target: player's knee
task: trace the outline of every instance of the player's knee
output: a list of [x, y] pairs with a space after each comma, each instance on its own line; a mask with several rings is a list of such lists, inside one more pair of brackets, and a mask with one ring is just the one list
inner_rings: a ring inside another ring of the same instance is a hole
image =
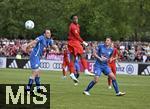
[[113, 80], [116, 80], [116, 77], [114, 76], [113, 75], [111, 79]]
[[98, 80], [95, 80], [95, 83], [98, 83]]
[[95, 78], [94, 81], [96, 83], [98, 83], [98, 78]]
[[98, 83], [98, 80], [93, 81], [96, 83], [94, 84]]
[[109, 75], [109, 78], [113, 79], [111, 80], [116, 80], [116, 79], [115, 75], [111, 72]]

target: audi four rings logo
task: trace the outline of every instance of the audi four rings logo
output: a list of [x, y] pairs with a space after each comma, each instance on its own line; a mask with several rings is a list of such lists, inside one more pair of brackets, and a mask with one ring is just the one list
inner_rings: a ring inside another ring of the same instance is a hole
[[60, 63], [54, 63], [53, 66], [54, 69], [62, 69], [62, 64]]
[[40, 64], [40, 68], [49, 68], [50, 66], [51, 65], [47, 62], [41, 62]]

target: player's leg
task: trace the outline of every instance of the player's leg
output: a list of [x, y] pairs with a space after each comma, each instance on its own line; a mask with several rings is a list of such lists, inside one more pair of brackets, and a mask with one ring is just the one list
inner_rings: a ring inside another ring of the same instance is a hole
[[94, 75], [94, 74], [88, 71], [87, 61], [84, 56], [83, 54], [79, 54], [79, 56], [82, 66], [83, 66], [85, 75], [95, 76]]
[[89, 96], [91, 94], [89, 92], [98, 81], [99, 77], [97, 75], [96, 77], [95, 75], [94, 80], [91, 81], [86, 88], [83, 93], [84, 94]]
[[63, 79], [65, 79], [67, 74], [67, 63], [64, 61], [62, 65], [63, 75]]
[[36, 57], [35, 60], [36, 58], [36, 65], [38, 65], [33, 67], [35, 68], [34, 73], [36, 74], [35, 79], [35, 83], [37, 88], [37, 92], [40, 93], [41, 92], [40, 87], [40, 74], [41, 72], [39, 68], [40, 66], [40, 58]]
[[93, 86], [97, 83], [102, 71], [101, 72], [101, 68], [97, 67], [94, 67], [94, 71], [95, 77], [94, 75], [94, 80], [91, 81], [86, 88], [83, 93], [83, 94], [88, 95], [90, 95], [89, 91], [93, 88]]
[[76, 70], [75, 74], [74, 74], [76, 78], [80, 78], [79, 77], [80, 66], [78, 61], [75, 61], [75, 72]]
[[37, 77], [39, 73], [40, 60], [39, 57], [34, 56], [30, 56], [30, 65], [31, 63], [32, 74], [29, 78], [28, 85], [27, 83], [26, 91], [30, 92], [33, 82], [34, 84], [35, 78], [37, 82]]
[[72, 52], [70, 55], [70, 61], [69, 66], [70, 74], [71, 80], [72, 78], [75, 83], [79, 82], [79, 80], [75, 77], [74, 72], [75, 74], [74, 62], [75, 64], [75, 56]]
[[119, 89], [116, 79], [115, 75], [112, 73], [109, 67], [106, 67], [104, 71], [105, 74], [109, 76], [112, 80], [112, 84], [116, 93], [117, 96], [122, 96], [126, 94], [121, 92], [120, 93]]
[[37, 92], [40, 93], [41, 93], [40, 84], [40, 75], [41, 71], [39, 70], [38, 69], [37, 74], [35, 78], [35, 81], [37, 89]]
[[29, 92], [31, 91], [32, 84], [34, 83], [36, 75], [37, 75], [37, 73], [36, 69], [34, 70], [32, 70], [32, 74], [29, 78], [28, 83], [26, 87], [26, 91]]
[[[112, 80], [108, 75], [108, 89], [111, 89], [112, 81]], [[111, 64], [109, 64], [109, 66], [112, 72], [113, 72], [113, 69]]]
[[[116, 78], [116, 65], [114, 64], [113, 63], [110, 67], [112, 72]], [[111, 89], [112, 81], [112, 80], [108, 75], [108, 88]]]

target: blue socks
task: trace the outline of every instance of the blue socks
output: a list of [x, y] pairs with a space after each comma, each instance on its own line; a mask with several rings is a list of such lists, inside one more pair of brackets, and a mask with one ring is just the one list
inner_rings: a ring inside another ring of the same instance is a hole
[[40, 89], [40, 77], [35, 77], [35, 81], [37, 89]]
[[[112, 83], [116, 93], [119, 93], [119, 90], [118, 85], [116, 80], [112, 80]], [[88, 91], [96, 84], [95, 81], [91, 81], [85, 90], [86, 91]]]
[[119, 89], [117, 83], [117, 81], [116, 80], [112, 80], [112, 83], [116, 93], [119, 93]]
[[30, 90], [32, 85], [34, 81], [35, 80], [30, 77], [29, 80], [28, 84], [26, 88], [29, 92]]
[[[29, 92], [31, 88], [33, 83], [34, 83], [34, 78], [33, 80], [30, 76], [28, 84], [26, 88]], [[37, 89], [40, 89], [40, 77], [35, 77], [35, 81]]]
[[76, 78], [79, 78], [79, 73], [76, 73], [74, 74]]
[[93, 81], [91, 81], [85, 90], [85, 91], [89, 91], [95, 84], [95, 82]]

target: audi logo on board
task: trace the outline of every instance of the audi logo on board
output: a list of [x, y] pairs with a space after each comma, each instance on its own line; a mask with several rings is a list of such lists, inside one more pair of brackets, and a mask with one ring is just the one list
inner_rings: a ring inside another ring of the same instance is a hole
[[53, 68], [56, 69], [62, 69], [62, 63], [53, 63]]
[[40, 68], [49, 68], [50, 67], [50, 63], [48, 62], [41, 62], [40, 64]]

